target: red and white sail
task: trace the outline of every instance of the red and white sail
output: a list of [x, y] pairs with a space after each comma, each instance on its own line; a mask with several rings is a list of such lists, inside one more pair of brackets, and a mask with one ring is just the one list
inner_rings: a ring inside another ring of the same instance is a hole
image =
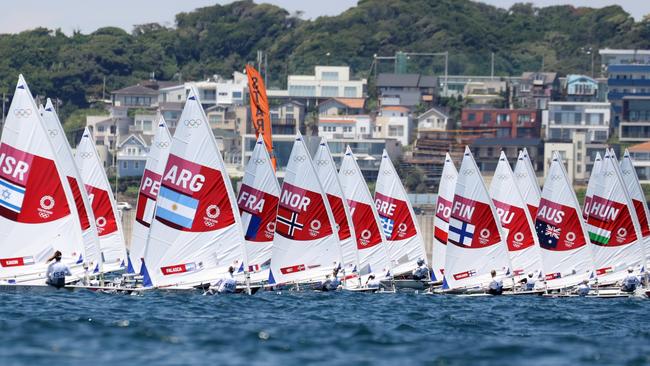
[[607, 150], [603, 158], [601, 169], [590, 176], [590, 184], [593, 180], [593, 195], [589, 202], [587, 211], [588, 215], [586, 228], [591, 242], [596, 274], [601, 284], [614, 283], [626, 277], [628, 267], [642, 266], [644, 257], [643, 244], [640, 229], [633, 216], [635, 211], [619, 172], [619, 166], [614, 156]]
[[328, 145], [326, 139], [322, 138], [318, 148], [313, 159], [315, 168], [319, 179], [326, 193], [335, 220], [338, 228], [339, 242], [340, 240], [345, 273], [347, 277], [351, 276], [359, 264], [359, 259], [355, 237], [356, 237], [348, 203], [343, 192], [336, 167]]
[[62, 172], [66, 177], [67, 182], [74, 197], [76, 209], [83, 234], [83, 239], [85, 250], [85, 255], [84, 262], [88, 263], [90, 268], [95, 268], [101, 261], [101, 255], [97, 230], [91, 205], [80, 175], [70, 146], [57, 114], [50, 99], [48, 98], [45, 106], [41, 113], [45, 127], [55, 152], [58, 164], [60, 165]]
[[[596, 179], [589, 179], [584, 199], [582, 215], [586, 223], [589, 215], [589, 212], [588, 214], [590, 203], [596, 188]], [[599, 152], [597, 152], [594, 161], [590, 174], [590, 178], [596, 177], [600, 173], [602, 166], [602, 158]]]
[[491, 271], [494, 270], [501, 275], [508, 274], [510, 264], [505, 237], [493, 203], [470, 150], [466, 146], [456, 185], [449, 225], [444, 278], [445, 282], [443, 287], [451, 289], [467, 288], [487, 285], [491, 280]]
[[502, 150], [490, 187], [490, 193], [502, 226], [504, 236], [506, 239], [512, 267], [511, 272], [514, 277], [526, 276], [529, 272], [538, 275], [541, 271], [541, 258], [539, 252], [539, 244], [535, 233], [534, 224], [526, 203], [520, 193], [512, 170], [504, 152]]
[[271, 271], [268, 282], [272, 284], [321, 280], [341, 263], [341, 249], [335, 221], [325, 192], [319, 180], [310, 155], [299, 132], [294, 142], [282, 186], [276, 221], [271, 260]]
[[125, 266], [127, 261], [125, 244], [121, 221], [121, 216], [116, 207], [114, 196], [102, 163], [95, 147], [95, 142], [88, 128], [86, 128], [78, 145], [76, 151], [75, 161], [90, 201], [99, 238], [99, 243], [103, 262], [98, 264], [95, 269], [104, 272], [108, 272], [121, 269]]
[[168, 159], [171, 142], [171, 136], [165, 122], [164, 118], [160, 115], [157, 127], [149, 151], [139, 190], [136, 208], [136, 216], [133, 225], [129, 256], [131, 268], [135, 273], [140, 273], [151, 226], [154, 216], [157, 198], [160, 188], [163, 173]]
[[554, 152], [549, 171], [544, 184], [539, 208], [536, 217], [535, 226], [541, 250], [542, 265], [545, 275], [546, 284], [549, 289], [554, 289], [572, 286], [578, 284], [592, 275], [594, 269], [592, 255], [588, 237], [577, 199], [568, 178], [562, 161], [558, 153]]
[[362, 173], [349, 146], [348, 146], [339, 170], [339, 179], [349, 206], [355, 233], [359, 259], [358, 273], [362, 277], [373, 273], [378, 279], [392, 276], [390, 257], [383, 230], [381, 230], [379, 218], [374, 202]]
[[386, 150], [384, 148], [375, 189], [375, 205], [389, 250], [394, 276], [409, 273], [417, 266], [417, 261], [421, 259], [427, 261], [423, 237], [414, 212], [406, 191], [403, 186], [401, 181]]
[[49, 134], [44, 124], [24, 78], [20, 75], [4, 126], [0, 147], [0, 280], [26, 284], [45, 284], [46, 261], [57, 249], [63, 253], [63, 261], [73, 266], [85, 257], [85, 251], [83, 233], [73, 193], [70, 189], [65, 172], [59, 163], [56, 150], [50, 141]]
[[276, 178], [271, 159], [265, 146], [263, 136], [260, 134], [246, 168], [237, 200], [240, 212], [245, 238], [245, 244], [248, 261], [248, 270], [251, 275], [251, 281], [256, 282], [266, 281], [269, 277], [269, 270], [273, 240], [275, 232], [276, 218], [280, 194], [280, 187]]
[[519, 154], [517, 162], [515, 166], [514, 173], [515, 180], [517, 187], [518, 187], [522, 197], [526, 203], [531, 218], [534, 220], [536, 216], [536, 212], [538, 208], [541, 197], [541, 191], [537, 181], [536, 175], [526, 148], [524, 148]]
[[197, 90], [191, 88], [173, 137], [156, 202], [155, 216], [150, 226], [149, 239], [145, 252], [143, 264], [146, 268], [145, 284], [159, 287], [185, 288], [214, 281], [227, 275], [230, 265], [237, 269], [245, 262], [244, 237], [235, 197], [221, 154], [198, 97]]
[[626, 149], [622, 160], [620, 164], [623, 182], [627, 189], [633, 204], [637, 218], [639, 222], [641, 234], [643, 240], [646, 259], [650, 257], [650, 215], [643, 190], [641, 187], [633, 162], [628, 150]]
[[436, 211], [434, 219], [434, 233], [431, 264], [433, 281], [442, 281], [444, 273], [449, 224], [453, 199], [458, 175], [456, 168], [448, 153], [447, 152], [438, 189], [438, 195], [436, 205]]

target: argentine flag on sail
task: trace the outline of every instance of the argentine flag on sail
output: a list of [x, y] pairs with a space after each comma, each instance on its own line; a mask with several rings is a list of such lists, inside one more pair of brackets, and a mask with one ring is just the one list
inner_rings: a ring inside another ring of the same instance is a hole
[[8, 209], [17, 213], [21, 212], [22, 205], [24, 198], [25, 193], [25, 189], [8, 181], [4, 179], [0, 178], [0, 206], [4, 207]]
[[162, 186], [159, 193], [157, 200], [156, 217], [170, 222], [176, 225], [184, 227], [188, 229], [192, 227], [193, 221], [195, 216], [199, 201], [187, 195], [183, 194]]

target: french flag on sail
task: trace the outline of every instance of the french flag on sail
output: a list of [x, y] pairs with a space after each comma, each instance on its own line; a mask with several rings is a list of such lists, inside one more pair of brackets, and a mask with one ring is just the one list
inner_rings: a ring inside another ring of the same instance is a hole
[[21, 212], [23, 202], [25, 194], [25, 188], [14, 184], [4, 179], [0, 178], [0, 206], [1, 206], [14, 212], [19, 213]]
[[192, 226], [197, 209], [199, 201], [189, 196], [162, 186], [157, 201], [156, 217], [167, 221], [179, 226], [190, 229]]
[[[245, 235], [245, 239], [248, 240], [254, 239], [259, 231], [262, 222], [262, 218], [260, 216], [252, 214], [248, 212], [242, 212], [242, 222], [244, 225], [246, 230]], [[248, 224], [246, 227], [246, 222]]]

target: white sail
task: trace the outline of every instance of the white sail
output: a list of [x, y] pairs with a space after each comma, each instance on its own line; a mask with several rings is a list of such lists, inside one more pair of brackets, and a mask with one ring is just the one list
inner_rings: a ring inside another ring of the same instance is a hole
[[86, 128], [77, 147], [75, 159], [82, 180], [90, 201], [97, 229], [101, 254], [103, 261], [95, 267], [95, 271], [109, 272], [122, 269], [126, 264], [126, 250], [121, 221], [121, 216], [117, 209], [112, 190], [96, 149], [94, 140], [88, 128]]
[[171, 136], [165, 122], [164, 118], [160, 116], [154, 136], [151, 144], [140, 185], [136, 208], [136, 216], [133, 225], [129, 256], [128, 272], [140, 273], [146, 247], [150, 230], [150, 226], [153, 220], [157, 198], [160, 188], [162, 177], [168, 158], [171, 141]]
[[321, 280], [342, 262], [339, 238], [336, 232], [336, 224], [324, 190], [318, 179], [311, 157], [299, 132], [294, 142], [282, 186], [275, 228], [276, 232], [274, 237], [271, 260], [271, 271], [268, 282], [274, 284]]
[[375, 189], [375, 204], [390, 253], [392, 264], [393, 275], [396, 276], [412, 272], [417, 266], [417, 261], [421, 259], [427, 261], [424, 242], [418, 222], [407, 194], [388, 154], [384, 148]]
[[349, 205], [356, 238], [359, 260], [358, 272], [361, 277], [373, 274], [378, 278], [384, 278], [392, 276], [390, 257], [384, 234], [380, 227], [378, 214], [374, 202], [367, 185], [350, 147], [348, 146], [339, 170], [339, 177], [343, 191]]
[[568, 178], [562, 161], [558, 153], [554, 151], [549, 172], [542, 191], [542, 196], [536, 218], [535, 226], [541, 250], [542, 266], [544, 271], [547, 288], [554, 289], [573, 286], [590, 277], [593, 273], [594, 268], [592, 255], [579, 204]]
[[515, 166], [514, 173], [516, 183], [521, 193], [521, 194], [527, 205], [530, 216], [534, 219], [536, 216], [536, 212], [538, 208], [541, 196], [541, 191], [537, 181], [536, 175], [526, 148], [524, 148], [519, 154], [517, 162]]
[[280, 194], [280, 188], [267, 150], [261, 133], [257, 141], [251, 157], [246, 168], [237, 200], [241, 216], [242, 223], [245, 235], [245, 243], [248, 262], [248, 268], [253, 282], [267, 281], [269, 274], [269, 269], [273, 240], [275, 232], [276, 218]]
[[444, 273], [449, 224], [453, 199], [458, 175], [456, 168], [448, 153], [447, 152], [445, 159], [438, 190], [438, 195], [436, 205], [436, 211], [434, 219], [434, 234], [431, 265], [432, 269], [432, 280], [437, 281], [442, 281]]
[[77, 212], [81, 226], [86, 256], [84, 259], [91, 269], [101, 262], [101, 254], [98, 235], [94, 217], [88, 195], [85, 189], [70, 146], [57, 114], [49, 97], [42, 112], [43, 121], [56, 155], [57, 161], [67, 179], [67, 182], [74, 197]]
[[590, 175], [590, 179], [588, 182], [584, 198], [582, 215], [585, 222], [587, 221], [589, 214], [588, 214], [590, 203], [596, 188], [596, 181], [595, 177], [599, 175], [602, 167], [602, 160], [601, 156], [599, 152], [597, 152], [594, 161]]
[[0, 280], [26, 284], [45, 284], [46, 261], [57, 249], [63, 253], [63, 261], [69, 264], [75, 264], [85, 257], [83, 234], [73, 194], [46, 129], [24, 78], [20, 75], [4, 126], [0, 147]]
[[491, 271], [495, 270], [500, 276], [509, 273], [510, 263], [505, 238], [495, 208], [470, 150], [466, 147], [462, 163], [460, 167], [450, 216], [444, 279], [444, 287], [451, 289], [468, 288], [487, 285], [491, 280]]
[[336, 167], [326, 140], [326, 138], [322, 138], [313, 160], [319, 179], [326, 193], [335, 220], [338, 227], [338, 232], [343, 259], [345, 274], [345, 278], [350, 278], [355, 270], [359, 265], [359, 260], [356, 242], [356, 237], [348, 203], [343, 192]]
[[526, 204], [520, 192], [512, 170], [504, 152], [502, 150], [490, 187], [490, 193], [502, 226], [504, 237], [506, 237], [508, 250], [512, 267], [512, 276], [525, 276], [530, 272], [536, 276], [541, 273], [541, 258], [539, 252], [539, 244], [535, 234], [534, 223]]
[[641, 234], [643, 238], [644, 248], [646, 259], [650, 258], [650, 223], [649, 219], [650, 215], [643, 190], [642, 189], [631, 157], [628, 150], [626, 149], [622, 160], [620, 164], [623, 181], [628, 190], [635, 209], [636, 215], [640, 225]]
[[149, 238], [143, 260], [145, 284], [160, 287], [186, 288], [207, 283], [226, 276], [230, 266], [237, 268], [246, 263], [243, 232], [231, 183], [215, 139], [198, 97], [197, 89], [191, 88], [174, 134], [156, 203], [155, 217], [150, 226]]
[[644, 258], [643, 245], [640, 229], [633, 218], [634, 206], [629, 198], [619, 170], [618, 162], [610, 152], [606, 150], [600, 170], [590, 177], [590, 183], [594, 180], [594, 187], [588, 208], [588, 218], [586, 224], [587, 231], [591, 242], [596, 274], [600, 284], [611, 284], [623, 279], [627, 276], [627, 268], [641, 266]]

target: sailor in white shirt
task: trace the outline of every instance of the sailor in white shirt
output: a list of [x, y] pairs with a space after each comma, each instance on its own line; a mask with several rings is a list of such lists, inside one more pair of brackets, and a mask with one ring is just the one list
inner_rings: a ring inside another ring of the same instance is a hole
[[637, 276], [633, 274], [633, 268], [629, 267], [627, 271], [628, 271], [628, 275], [627, 276], [622, 282], [621, 287], [621, 291], [625, 292], [630, 293], [634, 292], [640, 285], [640, 281], [638, 277]]
[[375, 275], [373, 274], [371, 274], [368, 278], [366, 282], [366, 287], [372, 289], [379, 289], [381, 285], [381, 284], [380, 280], [376, 279]]
[[584, 280], [578, 287], [577, 290], [577, 294], [580, 296], [586, 296], [590, 292], [591, 288], [588, 280]]
[[210, 287], [207, 293], [212, 294], [218, 293], [219, 294], [224, 294], [235, 293], [236, 289], [236, 282], [233, 275], [234, 271], [234, 266], [230, 266], [228, 271], [229, 273], [229, 277], [223, 278], [218, 281], [212, 285]]
[[413, 279], [418, 281], [425, 280], [427, 279], [429, 271], [428, 267], [425, 265], [425, 261], [422, 259], [418, 259], [417, 263], [418, 267], [412, 272]]
[[56, 251], [50, 259], [48, 259], [48, 262], [54, 260], [47, 268], [46, 278], [46, 283], [51, 286], [56, 287], [57, 289], [61, 288], [65, 286], [65, 277], [73, 275], [72, 274], [67, 264], [61, 262], [62, 254], [60, 251]]
[[533, 272], [529, 272], [527, 278], [522, 279], [520, 282], [522, 285], [524, 291], [532, 291], [535, 289], [536, 281]]
[[488, 287], [488, 293], [492, 295], [501, 295], [503, 291], [503, 284], [502, 280], [496, 277], [496, 271], [492, 269], [491, 273], [492, 279]]

